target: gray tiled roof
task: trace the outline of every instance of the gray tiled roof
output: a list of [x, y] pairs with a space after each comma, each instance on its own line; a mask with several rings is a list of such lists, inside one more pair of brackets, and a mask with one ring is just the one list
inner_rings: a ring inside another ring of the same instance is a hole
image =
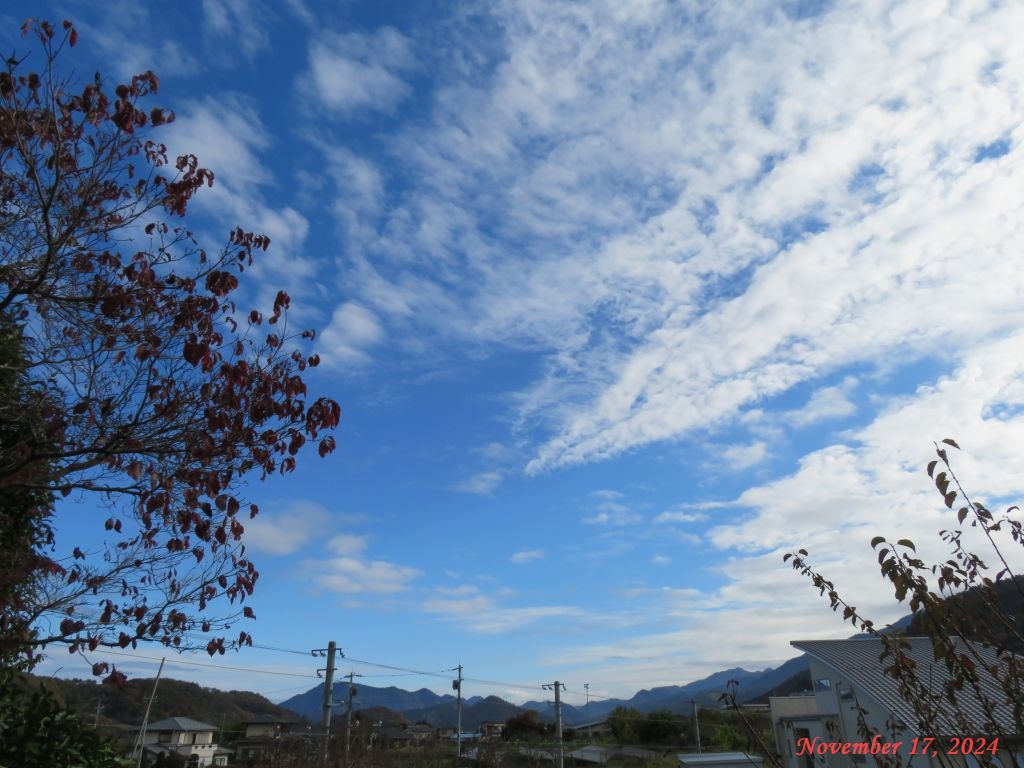
[[[938, 696], [937, 721], [946, 732], [935, 736], [964, 736], [966, 725], [954, 719], [954, 711], [961, 712], [969, 725], [969, 735], [995, 735], [999, 733], [1020, 735], [1014, 721], [1012, 702], [987, 668], [1000, 669], [1004, 677], [1008, 666], [991, 647], [956, 640], [957, 651], [968, 655], [975, 661], [981, 698], [969, 685], [957, 692], [955, 706]], [[882, 641], [877, 638], [842, 640], [792, 641], [792, 645], [836, 670], [863, 692], [869, 695], [910, 728], [921, 734], [920, 722], [913, 707], [901, 692], [897, 680], [885, 673], [884, 668], [892, 664], [892, 656], [883, 662], [879, 659], [883, 649]], [[903, 652], [914, 663], [917, 679], [929, 690], [940, 694], [952, 678], [944, 661], [935, 661], [931, 641], [927, 638], [905, 638], [910, 647]], [[983, 709], [982, 700], [995, 703], [994, 719], [997, 729], [989, 727], [990, 720]], [[1017, 657], [1018, 669], [1024, 669], [1024, 661]]]
[[216, 731], [218, 727], [208, 724], [186, 717], [174, 717], [147, 724], [146, 731], [176, 731], [195, 732]]

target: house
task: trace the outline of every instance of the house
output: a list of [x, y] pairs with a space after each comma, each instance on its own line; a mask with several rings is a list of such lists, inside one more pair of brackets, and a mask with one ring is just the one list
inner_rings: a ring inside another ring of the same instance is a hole
[[505, 723], [500, 723], [485, 721], [480, 724], [479, 729], [482, 739], [494, 739], [501, 738], [503, 734], [505, 726]]
[[144, 766], [154, 765], [158, 762], [162, 763], [170, 756], [177, 755], [184, 759], [186, 765], [201, 768], [227, 765], [232, 751], [219, 747], [215, 742], [217, 727], [185, 717], [173, 717], [148, 724], [141, 740], [142, 762]]
[[435, 737], [435, 733], [433, 727], [425, 723], [417, 723], [408, 726], [406, 729], [414, 743], [421, 744], [432, 741]]
[[[813, 691], [804, 696], [774, 697], [770, 700], [773, 727], [784, 768], [857, 768], [878, 765], [873, 755], [898, 755], [904, 765], [911, 761], [916, 768], [936, 768], [940, 765], [978, 768], [978, 755], [999, 759], [1004, 765], [1024, 768], [1024, 736], [1015, 725], [1013, 707], [990, 670], [1006, 671], [1009, 665], [990, 647], [958, 639], [956, 649], [974, 659], [978, 677], [977, 690], [968, 686], [956, 692], [956, 705], [936, 709], [935, 733], [922, 725], [898, 680], [886, 672], [897, 661], [894, 657], [883, 658], [883, 640], [871, 637], [846, 640], [797, 641], [790, 643], [809, 657]], [[945, 663], [936, 661], [930, 638], [904, 638], [905, 663], [913, 669], [919, 682], [937, 695], [937, 701], [948, 701], [947, 687], [952, 679]], [[866, 726], [876, 735], [866, 739], [862, 727]], [[962, 722], [953, 717], [955, 710], [964, 714]], [[988, 718], [984, 702], [992, 702]]]
[[270, 715], [262, 715], [245, 722], [245, 734], [236, 743], [236, 757], [239, 762], [246, 764], [259, 761], [266, 756], [288, 749], [294, 751], [295, 743], [307, 738], [306, 730], [298, 728], [300, 724], [293, 720]]
[[412, 736], [406, 729], [404, 725], [388, 724], [384, 724], [375, 729], [371, 735], [371, 742], [374, 747], [387, 748], [392, 748], [406, 746], [412, 741]]

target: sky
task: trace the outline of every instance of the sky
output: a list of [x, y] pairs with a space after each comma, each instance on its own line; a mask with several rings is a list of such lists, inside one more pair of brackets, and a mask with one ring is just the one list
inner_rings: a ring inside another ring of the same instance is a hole
[[[845, 637], [853, 631], [782, 557], [801, 546], [852, 603], [880, 625], [906, 614], [879, 575], [871, 537], [911, 538], [926, 557], [949, 557], [936, 532], [954, 522], [923, 470], [939, 439], [956, 438], [955, 469], [972, 495], [994, 507], [1021, 499], [1018, 447], [1024, 438], [1024, 152], [1024, 5], [1008, 0], [821, 0], [428, 2], [193, 0], [173, 4], [12, 1], [0, 13], [4, 53], [29, 45], [15, 31], [26, 16], [73, 20], [80, 34], [74, 66], [120, 79], [151, 68], [161, 77], [160, 103], [178, 116], [163, 134], [171, 150], [194, 152], [217, 179], [193, 201], [188, 220], [205, 246], [217, 248], [236, 224], [271, 236], [271, 249], [244, 278], [242, 298], [264, 309], [280, 287], [292, 295], [294, 327], [315, 327], [322, 364], [308, 382], [343, 406], [337, 451], [325, 460], [306, 455], [295, 474], [244, 489], [263, 512], [247, 526], [246, 542], [261, 575], [253, 600], [255, 648], [222, 656], [168, 656], [164, 674], [214, 687], [254, 690], [278, 701], [317, 685], [315, 650], [335, 640], [346, 656], [337, 665], [371, 685], [451, 692], [452, 670], [462, 664], [467, 696], [495, 694], [516, 702], [547, 697], [539, 686], [559, 680], [570, 704], [688, 682], [725, 668], [771, 668], [796, 655], [790, 640]], [[152, 677], [165, 651], [158, 646], [99, 656], [132, 675]], [[41, 673], [87, 677], [84, 660], [53, 653]], [[102, 525], [85, 511], [64, 509], [57, 529]]]

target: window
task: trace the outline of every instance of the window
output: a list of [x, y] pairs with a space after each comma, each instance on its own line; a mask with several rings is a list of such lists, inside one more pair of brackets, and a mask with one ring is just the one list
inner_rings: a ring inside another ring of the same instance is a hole
[[832, 688], [832, 681], [827, 678], [821, 678], [816, 680], [814, 686], [814, 691], [819, 692], [830, 691]]

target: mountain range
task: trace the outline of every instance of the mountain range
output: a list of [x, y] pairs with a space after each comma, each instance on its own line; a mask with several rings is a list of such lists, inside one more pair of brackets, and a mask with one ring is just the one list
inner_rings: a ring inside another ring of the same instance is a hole
[[[693, 703], [707, 707], [720, 707], [719, 698], [732, 679], [738, 682], [737, 698], [741, 702], [752, 702], [769, 694], [806, 688], [808, 664], [806, 656], [799, 656], [774, 669], [751, 671], [740, 668], [724, 670], [685, 685], [659, 687], [640, 691], [628, 699], [593, 699], [583, 707], [562, 704], [563, 722], [569, 727], [605, 717], [617, 707], [629, 707], [645, 712], [662, 709], [683, 713], [692, 711]], [[435, 693], [427, 689], [409, 691], [395, 687], [380, 688], [367, 685], [356, 685], [357, 692], [353, 700], [353, 711], [371, 708], [383, 708], [399, 714], [409, 722], [424, 722], [434, 726], [454, 725], [457, 717], [457, 701], [455, 695]], [[518, 706], [495, 696], [466, 698], [462, 706], [463, 729], [474, 730], [483, 722], [505, 722], [511, 717], [529, 710], [537, 711], [542, 719], [553, 719], [553, 705], [547, 701], [528, 701]], [[324, 688], [323, 684], [279, 703], [281, 707], [314, 721], [319, 720], [322, 711]], [[336, 702], [347, 702], [347, 682], [336, 682], [332, 696]]]

